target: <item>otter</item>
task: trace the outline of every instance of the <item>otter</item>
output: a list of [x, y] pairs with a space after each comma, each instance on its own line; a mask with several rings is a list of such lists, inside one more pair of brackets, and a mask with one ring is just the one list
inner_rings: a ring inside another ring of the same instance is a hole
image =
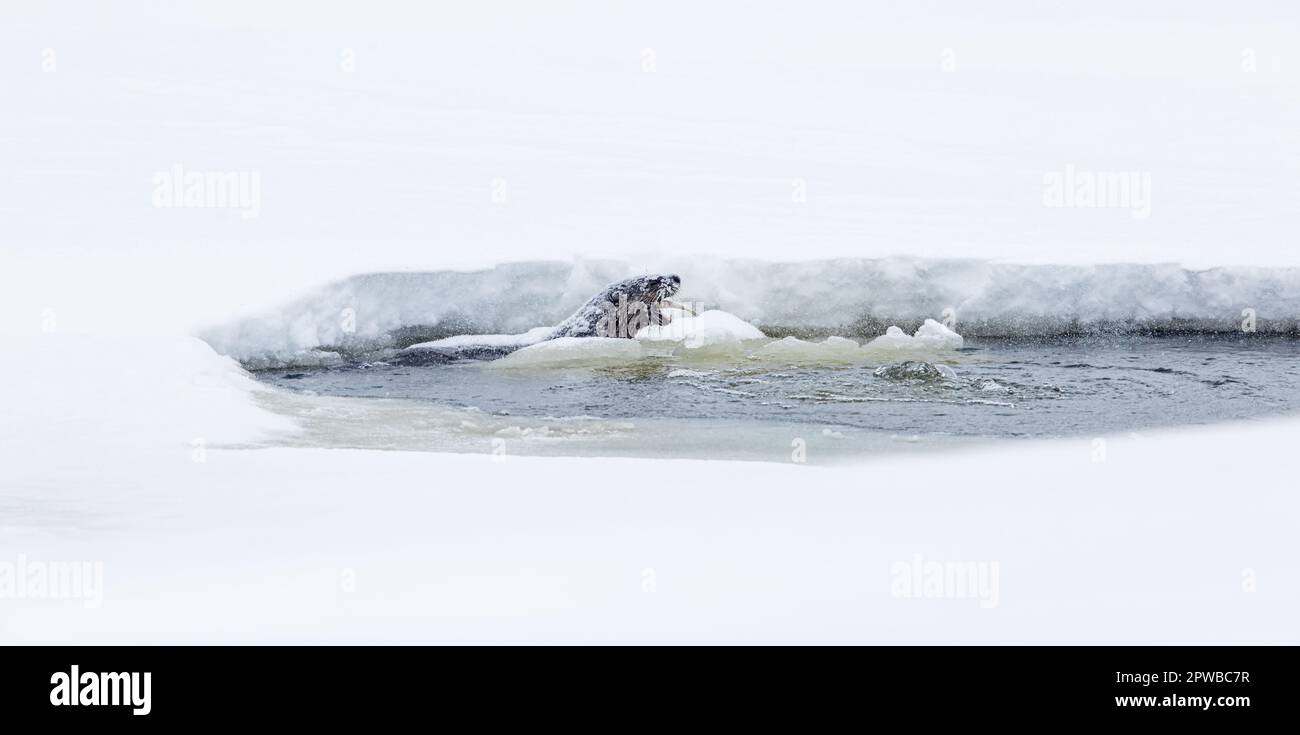
[[672, 317], [662, 311], [666, 308], [675, 308], [690, 312], [687, 307], [667, 300], [680, 290], [681, 280], [675, 273], [632, 277], [611, 284], [593, 296], [571, 315], [539, 339], [535, 336], [536, 330], [513, 341], [486, 340], [482, 343], [474, 343], [459, 337], [411, 346], [385, 361], [391, 365], [414, 366], [446, 363], [458, 360], [476, 360], [495, 359], [532, 344], [552, 339], [594, 337], [633, 338], [641, 326], [668, 324]]
[[632, 277], [631, 278], [611, 284], [590, 299], [572, 315], [558, 325], [547, 339], [563, 337], [598, 337], [633, 338], [640, 327], [652, 324], [667, 324], [672, 318], [662, 312], [663, 307], [685, 308], [668, 301], [668, 297], [676, 294], [682, 282], [676, 274]]

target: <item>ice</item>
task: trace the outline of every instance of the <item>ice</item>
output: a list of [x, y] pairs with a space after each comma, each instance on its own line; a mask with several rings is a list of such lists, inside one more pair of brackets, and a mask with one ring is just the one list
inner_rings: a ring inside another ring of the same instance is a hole
[[933, 319], [927, 319], [914, 335], [910, 336], [897, 326], [890, 326], [883, 335], [874, 339], [863, 347], [866, 351], [875, 352], [905, 351], [909, 352], [922, 351], [951, 350], [960, 349], [964, 343], [963, 337]]
[[[1104, 438], [990, 443], [978, 451], [875, 454], [849, 466], [808, 467], [788, 461], [790, 434], [770, 443], [772, 462], [520, 456], [514, 446], [552, 443], [567, 424], [453, 411], [442, 421], [468, 421], [465, 453], [300, 448], [224, 449], [283, 426], [284, 418], [257, 407], [256, 393], [300, 402], [304, 421], [312, 411], [339, 411], [358, 420], [332, 422], [366, 440], [385, 430], [384, 412], [416, 410], [402, 402], [311, 398], [260, 387], [233, 363], [193, 340], [148, 339], [135, 341], [50, 335], [10, 343], [25, 359], [0, 362], [0, 378], [13, 389], [0, 416], [6, 512], [0, 559], [105, 560], [104, 602], [94, 611], [46, 600], [5, 600], [3, 643], [67, 643], [70, 629], [81, 643], [541, 642], [952, 642], [977, 638], [1005, 643], [1296, 643], [1297, 600], [1285, 587], [1255, 606], [1242, 604], [1242, 565], [1268, 559], [1282, 576], [1292, 572], [1295, 495], [1276, 491], [1298, 423], [1292, 418]], [[998, 561], [1008, 573], [997, 610], [979, 610], [971, 600], [934, 605], [889, 597], [891, 564], [920, 554]], [[647, 569], [657, 578], [660, 596], [674, 590], [720, 590], [725, 594], [676, 602], [679, 614], [667, 617], [639, 591]], [[810, 458], [852, 440], [852, 435], [811, 425], [804, 435]], [[802, 551], [797, 565], [769, 564], [776, 536]], [[1080, 554], [1060, 545], [1061, 537], [1094, 539], [1100, 528], [1106, 537]], [[1166, 560], [1155, 593], [1149, 566], [1132, 564], [1134, 557]], [[771, 609], [772, 596], [802, 600], [796, 609]], [[1052, 498], [1088, 498], [1068, 514]], [[926, 478], [897, 493], [888, 478]], [[603, 424], [576, 421], [572, 441]], [[1188, 462], [1189, 457], [1240, 457], [1241, 461]], [[356, 579], [355, 592], [340, 591], [340, 574]], [[639, 427], [618, 430], [625, 441], [640, 441]], [[1224, 564], [1224, 543], [1246, 561]], [[1133, 599], [1142, 600], [1148, 615], [1133, 617]], [[1188, 590], [1200, 590], [1195, 607], [1185, 605]], [[1237, 502], [1210, 502], [1229, 490]], [[545, 621], [520, 623], [542, 609]], [[1205, 545], [1206, 528], [1223, 542]]]
[[468, 347], [500, 347], [512, 345], [530, 345], [541, 341], [551, 334], [553, 326], [535, 328], [519, 334], [504, 334], [460, 335], [411, 345], [407, 350], [434, 349], [456, 349]]
[[702, 378], [715, 374], [716, 371], [708, 370], [676, 369], [668, 372], [666, 377], [671, 378]]
[[812, 342], [799, 339], [792, 336], [768, 343], [755, 352], [755, 357], [764, 360], [794, 364], [859, 363], [864, 361], [864, 355], [857, 342], [850, 339], [834, 336], [828, 338], [820, 342]]
[[5, 360], [5, 380], [9, 387], [0, 417], [0, 447], [32, 446], [51, 453], [48, 469], [52, 476], [63, 473], [58, 455], [66, 451], [69, 457], [83, 451], [133, 454], [153, 448], [179, 456], [202, 455], [210, 448], [296, 430], [292, 421], [257, 408], [255, 397], [275, 391], [252, 378], [232, 358], [220, 356], [201, 340], [183, 337], [163, 339], [86, 337], [53, 334], [40, 339], [10, 338], [6, 347], [30, 353], [32, 360]]
[[672, 316], [672, 321], [665, 325], [653, 325], [641, 328], [636, 335], [636, 339], [652, 342], [661, 341], [678, 341], [689, 349], [740, 342], [745, 340], [764, 339], [762, 331], [737, 316], [721, 310], [707, 310], [697, 316], [678, 310], [664, 310]]
[[637, 340], [601, 337], [589, 337], [585, 338], [565, 337], [537, 343], [523, 348], [504, 357], [486, 364], [490, 367], [500, 369], [578, 367], [594, 367], [625, 364], [641, 359], [645, 354]]

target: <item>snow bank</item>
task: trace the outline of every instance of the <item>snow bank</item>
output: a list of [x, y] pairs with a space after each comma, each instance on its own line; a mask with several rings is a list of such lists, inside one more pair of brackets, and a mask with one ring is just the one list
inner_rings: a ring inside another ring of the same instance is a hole
[[216, 354], [208, 345], [195, 338], [133, 339], [52, 334], [37, 338], [11, 337], [7, 346], [25, 358], [4, 361], [3, 380], [9, 388], [0, 417], [0, 457], [17, 451], [27, 460], [46, 461], [51, 471], [75, 465], [86, 453], [161, 451], [183, 456], [215, 446], [248, 443], [274, 432], [293, 429], [292, 421], [257, 408], [252, 396], [271, 390], [244, 372], [234, 360]]
[[584, 276], [573, 267], [560, 264], [526, 263], [499, 266], [490, 270], [473, 272], [390, 273], [358, 275], [317, 289], [270, 312], [200, 331], [200, 336], [220, 353], [229, 355], [252, 367], [308, 364], [321, 353], [358, 352], [400, 346], [406, 328], [428, 327], [430, 336], [523, 333], [544, 324], [554, 324], [607, 282], [603, 275]]
[[[1104, 265], [1082, 266], [1017, 265], [980, 260], [850, 259], [781, 263], [754, 260], [665, 257], [653, 263], [606, 260], [510, 264], [474, 272], [386, 273], [355, 276], [300, 297], [273, 312], [205, 330], [200, 335], [219, 351], [253, 366], [328, 361], [343, 353], [401, 346], [407, 335], [512, 334], [559, 322], [606, 284], [637, 273], [667, 271], [681, 274], [684, 288], [676, 299], [715, 306], [764, 331], [818, 332], [863, 338], [877, 336], [892, 324], [911, 331], [929, 319], [948, 318], [966, 336], [1014, 336], [1104, 332], [1237, 331], [1252, 314], [1257, 332], [1292, 332], [1300, 325], [1300, 268], [1219, 268], [1197, 271], [1174, 265]], [[735, 327], [703, 315], [682, 322], [700, 329], [704, 341]]]

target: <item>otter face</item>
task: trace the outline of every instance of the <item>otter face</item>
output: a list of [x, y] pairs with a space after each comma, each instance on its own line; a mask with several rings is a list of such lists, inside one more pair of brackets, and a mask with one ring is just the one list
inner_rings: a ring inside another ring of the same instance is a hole
[[616, 304], [620, 302], [639, 302], [648, 306], [664, 300], [673, 295], [680, 289], [681, 280], [677, 275], [665, 274], [634, 277], [609, 285], [602, 294], [603, 300]]
[[645, 277], [644, 293], [642, 297], [638, 299], [649, 305], [653, 303], [660, 302], [677, 293], [680, 288], [681, 282], [680, 278], [674, 274], [651, 276]]

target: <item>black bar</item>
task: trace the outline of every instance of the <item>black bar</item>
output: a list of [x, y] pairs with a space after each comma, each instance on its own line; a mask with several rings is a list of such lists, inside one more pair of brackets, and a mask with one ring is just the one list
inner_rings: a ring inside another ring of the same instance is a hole
[[[463, 716], [481, 723], [560, 724], [574, 720], [676, 722], [684, 709], [764, 721], [777, 716], [827, 716], [840, 711], [860, 722], [881, 722], [891, 714], [916, 723], [1055, 722], [1150, 722], [1202, 720], [1224, 723], [1292, 715], [1297, 696], [1294, 647], [1114, 647], [568, 648], [272, 647], [10, 647], [0, 670], [0, 699], [7, 714], [46, 723], [249, 723], [272, 719], [303, 724], [412, 718], [449, 724]], [[73, 664], [82, 678], [89, 672], [150, 673], [149, 714], [133, 715], [134, 705], [51, 705], [56, 674], [71, 674]], [[1117, 697], [1153, 697], [1149, 704], [1118, 706]], [[1212, 698], [1213, 704], [1174, 700], [1165, 697]]]

